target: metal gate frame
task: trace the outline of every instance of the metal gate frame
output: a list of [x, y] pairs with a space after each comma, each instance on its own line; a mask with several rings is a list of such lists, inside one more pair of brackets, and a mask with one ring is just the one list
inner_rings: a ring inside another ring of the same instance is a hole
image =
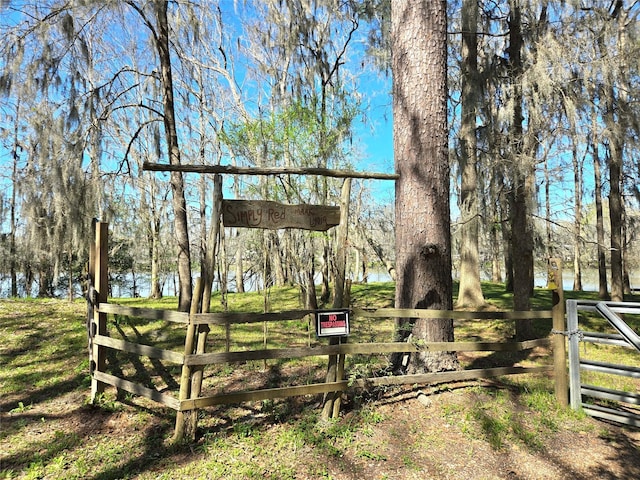
[[[570, 405], [573, 410], [582, 410], [589, 415], [623, 424], [640, 427], [640, 415], [625, 411], [584, 402], [582, 397], [586, 397], [623, 402], [634, 405], [640, 405], [640, 395], [581, 383], [580, 370], [592, 371], [635, 378], [640, 378], [640, 368], [623, 365], [585, 360], [581, 360], [579, 351], [580, 341], [584, 342], [613, 345], [640, 350], [640, 336], [633, 331], [618, 314], [640, 314], [640, 303], [622, 302], [605, 302], [582, 300], [567, 300], [567, 332], [563, 332], [569, 339], [569, 349]], [[619, 334], [605, 334], [597, 332], [587, 332], [579, 329], [579, 311], [596, 312], [606, 319], [616, 330]]]

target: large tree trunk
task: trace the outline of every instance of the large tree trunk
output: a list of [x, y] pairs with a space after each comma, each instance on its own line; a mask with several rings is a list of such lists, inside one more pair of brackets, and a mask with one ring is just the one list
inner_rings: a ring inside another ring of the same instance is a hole
[[[393, 83], [394, 149], [396, 170], [399, 176], [396, 186], [396, 308], [452, 310], [452, 273], [451, 258], [447, 108], [447, 37], [446, 0], [399, 0], [392, 2], [392, 61]], [[399, 337], [412, 332], [414, 339], [432, 341], [453, 341], [453, 321], [449, 319], [419, 319], [414, 322], [402, 317], [397, 321]], [[422, 352], [410, 356], [408, 371], [413, 373], [457, 369], [458, 363], [455, 354], [451, 352], [437, 354]]]
[[[155, 40], [160, 62], [163, 93], [163, 118], [170, 165], [179, 165], [181, 161], [175, 115], [172, 72], [169, 45], [169, 30], [167, 16], [167, 10], [168, 2], [159, 0], [156, 4], [156, 12], [158, 23], [158, 29]], [[181, 172], [171, 172], [170, 176], [173, 198], [174, 222], [175, 234], [178, 246], [179, 310], [187, 313], [190, 309], [192, 293], [192, 286], [188, 224], [183, 178]]]
[[462, 94], [461, 103], [462, 113], [460, 137], [461, 148], [459, 161], [461, 176], [460, 208], [461, 222], [460, 271], [460, 282], [457, 306], [478, 307], [484, 305], [485, 301], [481, 287], [478, 243], [479, 221], [477, 165], [476, 112], [478, 95], [477, 52], [477, 26], [478, 6], [476, 0], [464, 0], [462, 7]]
[[518, 311], [530, 309], [530, 298], [533, 288], [533, 236], [530, 211], [530, 205], [532, 194], [531, 175], [526, 178], [519, 177], [513, 193], [511, 204], [511, 233], [514, 279], [514, 309]]
[[[514, 307], [516, 311], [530, 310], [530, 297], [533, 292], [533, 229], [530, 205], [534, 194], [533, 168], [524, 154], [524, 124], [522, 79], [524, 66], [522, 60], [523, 38], [520, 0], [510, 0], [508, 56], [513, 90], [513, 110], [510, 153], [515, 165], [513, 176], [511, 211], [511, 245], [513, 260], [513, 287]], [[516, 323], [516, 336], [520, 341], [535, 337], [531, 320], [524, 320]]]

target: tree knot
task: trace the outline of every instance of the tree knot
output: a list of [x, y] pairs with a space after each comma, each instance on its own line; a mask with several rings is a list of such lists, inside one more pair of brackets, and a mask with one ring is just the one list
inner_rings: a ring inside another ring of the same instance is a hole
[[438, 246], [435, 244], [427, 244], [422, 247], [420, 251], [420, 255], [424, 258], [426, 259], [434, 256], [437, 255], [438, 251]]

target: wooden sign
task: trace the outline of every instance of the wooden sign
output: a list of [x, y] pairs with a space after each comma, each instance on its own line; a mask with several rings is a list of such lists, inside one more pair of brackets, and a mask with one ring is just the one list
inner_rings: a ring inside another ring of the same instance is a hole
[[339, 310], [335, 311], [315, 311], [316, 323], [316, 333], [318, 337], [344, 336], [349, 335], [350, 331], [349, 320], [349, 310]]
[[241, 227], [270, 229], [297, 228], [316, 231], [324, 231], [340, 223], [340, 208], [336, 206], [310, 205], [305, 204], [299, 205], [291, 205], [270, 201], [236, 200], [222, 200], [223, 224], [228, 227]]
[[562, 272], [562, 260], [559, 258], [548, 258], [548, 267], [547, 288], [551, 290], [563, 289]]

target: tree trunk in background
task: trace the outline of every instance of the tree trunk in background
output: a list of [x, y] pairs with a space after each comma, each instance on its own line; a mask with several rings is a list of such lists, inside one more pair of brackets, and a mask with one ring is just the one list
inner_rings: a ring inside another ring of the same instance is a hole
[[[499, 212], [499, 216], [498, 220], [501, 226], [505, 274], [505, 292], [513, 292], [514, 284], [513, 261], [511, 224], [510, 220], [511, 214], [511, 209], [509, 199], [507, 194], [501, 191], [498, 196]], [[505, 188], [503, 174], [500, 168], [496, 168], [495, 175], [498, 179], [501, 190]]]
[[461, 177], [460, 208], [461, 224], [460, 271], [459, 293], [457, 302], [458, 306], [478, 307], [484, 305], [485, 301], [481, 287], [478, 240], [479, 231], [478, 184], [477, 167], [476, 112], [478, 95], [477, 48], [477, 27], [478, 5], [476, 0], [464, 0], [462, 7], [462, 78], [461, 109], [462, 113], [460, 139], [461, 144], [459, 162]]
[[[533, 229], [531, 213], [531, 205], [535, 190], [533, 175], [534, 169], [529, 160], [524, 156], [524, 126], [522, 77], [524, 68], [522, 59], [523, 39], [520, 0], [510, 0], [508, 57], [513, 91], [513, 110], [512, 114], [510, 155], [513, 162], [511, 202], [511, 245], [513, 261], [513, 286], [514, 310], [519, 311], [530, 310], [530, 297], [533, 292]], [[516, 322], [516, 336], [520, 341], [535, 337], [531, 319]]]
[[577, 136], [576, 130], [572, 126], [573, 135], [572, 158], [574, 173], [574, 274], [573, 291], [581, 291], [583, 288], [582, 283], [581, 264], [580, 260], [582, 239], [582, 182], [582, 162], [579, 161], [576, 142]]
[[275, 279], [275, 285], [280, 287], [286, 285], [286, 274], [284, 265], [283, 252], [281, 240], [276, 231], [270, 231], [271, 238], [272, 256], [272, 267]]
[[345, 308], [349, 306], [346, 302], [345, 287], [346, 289], [346, 276], [348, 241], [348, 223], [350, 199], [351, 187], [352, 182], [350, 178], [345, 179], [342, 187], [340, 203], [341, 217], [340, 223], [337, 228], [336, 239], [336, 247], [334, 277], [333, 304], [333, 308]]
[[162, 298], [162, 289], [160, 283], [160, 220], [153, 217], [150, 221], [151, 232], [150, 233], [150, 246], [151, 268], [151, 281], [150, 298], [157, 299]]
[[502, 273], [500, 265], [500, 261], [499, 240], [497, 233], [497, 227], [492, 226], [489, 234], [490, 238], [492, 253], [492, 265], [491, 282], [498, 283], [503, 281]]
[[[216, 255], [220, 251], [219, 244], [220, 246], [219, 238], [221, 226], [222, 202], [223, 195], [222, 190], [222, 176], [217, 174], [214, 177], [214, 183], [212, 195], [212, 209], [209, 227], [203, 245], [204, 253], [201, 266], [202, 298], [201, 313], [208, 313], [210, 308], [216, 264]], [[203, 221], [203, 227], [207, 222]], [[205, 236], [205, 230], [201, 234]]]
[[611, 264], [611, 301], [624, 301], [624, 279], [623, 256], [624, 241], [623, 236], [623, 184], [624, 180], [623, 167], [626, 129], [629, 124], [626, 111], [629, 107], [628, 93], [630, 89], [627, 74], [627, 26], [632, 21], [629, 17], [629, 11], [632, 7], [625, 8], [624, 2], [618, 1], [611, 12], [610, 25], [615, 26], [616, 30], [611, 32], [615, 42], [615, 49], [603, 37], [599, 38], [598, 44], [601, 55], [611, 63], [610, 69], [604, 79], [607, 83], [603, 90], [605, 95], [604, 102], [605, 109], [604, 118], [607, 140], [610, 190], [609, 197]]
[[495, 175], [492, 175], [489, 181], [489, 201], [485, 203], [484, 208], [486, 213], [485, 218], [487, 221], [485, 228], [488, 233], [491, 256], [492, 269], [491, 270], [491, 281], [496, 283], [503, 282], [501, 264], [501, 250], [500, 245], [502, 244], [499, 233], [502, 229], [502, 225], [500, 211], [498, 188], [496, 188], [496, 180]]
[[323, 247], [322, 251], [321, 276], [321, 293], [320, 300], [323, 304], [328, 302], [330, 298], [330, 270], [329, 265], [330, 261], [329, 259], [330, 251], [329, 238], [326, 234], [323, 236], [322, 243]]
[[628, 239], [627, 233], [628, 221], [626, 213], [626, 207], [623, 196], [622, 207], [622, 255], [623, 277], [623, 291], [624, 295], [629, 295], [633, 292], [631, 292], [630, 278], [627, 266], [627, 256], [628, 252], [627, 249], [629, 244]]
[[[159, 56], [163, 93], [163, 116], [166, 140], [170, 164], [178, 166], [181, 162], [175, 114], [171, 60], [169, 46], [169, 29], [167, 15], [168, 2], [159, 0], [156, 4], [156, 12], [158, 24], [155, 40]], [[172, 187], [175, 234], [178, 246], [179, 310], [185, 312], [190, 310], [192, 294], [192, 286], [188, 224], [183, 178], [181, 172], [170, 172], [170, 182]]]
[[[19, 101], [16, 110], [16, 118], [14, 124], [14, 139], [11, 152], [13, 163], [12, 163], [11, 186], [10, 215], [9, 252], [10, 276], [11, 286], [10, 284], [11, 297], [16, 298], [18, 294], [17, 269], [16, 230], [17, 230], [16, 213], [17, 204], [16, 200], [18, 185], [18, 162], [19, 158], [18, 151], [19, 144], [18, 131], [19, 125], [18, 118], [20, 114], [19, 105]], [[30, 290], [29, 286], [26, 290]]]
[[511, 200], [511, 234], [514, 280], [514, 309], [518, 311], [530, 309], [530, 298], [533, 288], [533, 235], [529, 207], [532, 196], [533, 183], [529, 174], [528, 178], [519, 178]]
[[[396, 185], [396, 288], [395, 303], [397, 308], [408, 308], [452, 310], [452, 282], [447, 111], [447, 31], [446, 0], [398, 0], [391, 3], [391, 21], [393, 89], [394, 145], [396, 171], [399, 175]], [[414, 322], [405, 318], [397, 319], [398, 337], [405, 338], [410, 332], [416, 340], [439, 341], [453, 341], [453, 321], [449, 319], [419, 319]], [[454, 352], [434, 353], [422, 352], [410, 356], [407, 370], [412, 373], [457, 369], [459, 365]], [[401, 368], [396, 358], [396, 367]]]
[[[613, 113], [607, 114], [607, 123], [612, 130], [612, 134], [608, 144], [609, 151], [608, 155], [609, 165], [610, 192], [609, 197], [609, 206], [611, 237], [610, 239], [611, 253], [611, 301], [623, 301], [624, 296], [623, 281], [622, 248], [623, 244], [622, 239], [622, 222], [623, 218], [622, 195], [622, 169], [623, 159], [622, 144], [617, 133], [618, 128], [614, 123]], [[612, 97], [614, 92], [609, 92]]]
[[[303, 278], [302, 287], [305, 305], [305, 308], [311, 310], [318, 310], [318, 304], [315, 286], [314, 254], [312, 253], [309, 257], [306, 263], [306, 268], [303, 272]], [[306, 252], [310, 250], [302, 250]]]
[[244, 278], [244, 265], [243, 258], [244, 240], [240, 233], [236, 231], [237, 243], [237, 248], [235, 258], [235, 268], [236, 290], [237, 293], [245, 293]]
[[595, 198], [596, 218], [597, 253], [598, 265], [598, 297], [601, 299], [609, 299], [607, 273], [604, 221], [602, 199], [602, 184], [600, 168], [600, 162], [597, 143], [593, 142], [592, 146], [593, 156], [594, 180], [595, 190], [594, 194]]
[[552, 238], [551, 213], [550, 184], [551, 183], [548, 165], [548, 158], [545, 157], [544, 164], [544, 173], [545, 195], [545, 225], [547, 246], [546, 250], [547, 258], [551, 258], [555, 256]]

